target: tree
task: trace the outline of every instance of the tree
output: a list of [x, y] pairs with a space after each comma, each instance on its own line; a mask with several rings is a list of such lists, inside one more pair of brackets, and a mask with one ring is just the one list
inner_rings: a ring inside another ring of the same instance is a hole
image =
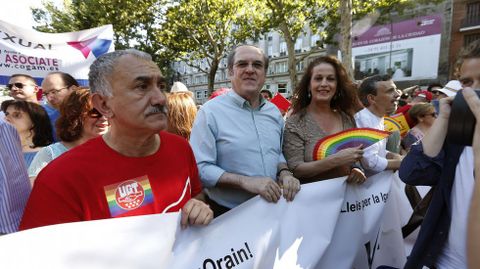
[[249, 39], [254, 39], [261, 33], [259, 13], [254, 10], [255, 0], [182, 0], [167, 9], [165, 19], [157, 33], [158, 42], [163, 46], [162, 52], [165, 58], [175, 59], [181, 61], [207, 75], [209, 93], [213, 93], [215, 78], [221, 59], [236, 45], [243, 43]]
[[[295, 44], [300, 34], [304, 33], [306, 24], [315, 32], [322, 23], [317, 14], [325, 12], [322, 7], [323, 0], [267, 0], [265, 1], [260, 1], [256, 4], [261, 7], [256, 10], [261, 10], [263, 14], [265, 31], [272, 29], [276, 29], [280, 32], [286, 43], [288, 58], [288, 69], [292, 90], [296, 89], [297, 79], [297, 72], [296, 67], [297, 59], [295, 53]], [[303, 58], [298, 59], [303, 61]]]
[[112, 24], [114, 29], [114, 39], [116, 49], [122, 49], [134, 47], [151, 54], [155, 62], [165, 67], [165, 60], [158, 57], [159, 45], [156, 41], [155, 34], [161, 18], [163, 10], [162, 6], [165, 4], [166, 0], [73, 0], [64, 2], [62, 7], [57, 7], [52, 1], [47, 1], [43, 3], [43, 8], [33, 8], [32, 12], [35, 22], [40, 25], [34, 29], [44, 32], [66, 32], [82, 30], [108, 24]]

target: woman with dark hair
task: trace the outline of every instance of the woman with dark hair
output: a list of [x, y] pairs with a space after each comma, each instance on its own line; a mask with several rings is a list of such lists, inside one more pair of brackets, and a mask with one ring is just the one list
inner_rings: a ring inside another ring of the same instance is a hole
[[313, 160], [313, 153], [316, 142], [323, 137], [337, 133], [346, 129], [355, 127], [355, 121], [353, 117], [358, 101], [355, 89], [355, 84], [350, 80], [344, 67], [334, 56], [320, 56], [309, 64], [293, 96], [293, 111], [291, 116], [287, 119], [284, 134], [284, 141], [283, 150], [289, 167], [296, 178], [305, 183], [348, 175], [347, 182], [363, 183], [366, 178], [361, 169], [354, 164], [362, 158], [363, 150], [359, 147], [345, 149], [319, 160]]
[[19, 134], [21, 140], [22, 150], [25, 162], [28, 167], [36, 154], [40, 149], [52, 143], [53, 139], [52, 131], [49, 118], [47, 113], [43, 107], [35, 103], [19, 100], [10, 100], [2, 102], [1, 109], [5, 114], [6, 121], [13, 125]]
[[48, 163], [68, 150], [104, 133], [108, 130], [108, 120], [98, 112], [92, 105], [90, 91], [86, 88], [77, 88], [75, 87], [70, 95], [64, 100], [60, 106], [60, 116], [56, 123], [57, 133], [61, 141], [48, 146], [39, 151], [33, 160], [28, 170], [32, 183], [38, 174]]

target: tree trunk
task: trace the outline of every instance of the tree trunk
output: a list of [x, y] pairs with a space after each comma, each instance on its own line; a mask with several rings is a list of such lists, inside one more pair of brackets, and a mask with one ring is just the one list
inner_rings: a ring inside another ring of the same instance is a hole
[[296, 37], [294, 40], [292, 37], [288, 29], [288, 27], [285, 23], [281, 23], [279, 28], [282, 33], [285, 40], [287, 46], [288, 62], [288, 70], [291, 83], [291, 91], [293, 95], [293, 93], [295, 89], [297, 84], [297, 80], [296, 61], [295, 48], [294, 48], [296, 41]]
[[219, 60], [217, 59], [213, 59], [212, 61], [208, 75], [208, 96], [209, 96], [213, 93], [214, 89], [215, 80], [217, 69], [218, 71]]
[[288, 61], [288, 70], [291, 83], [291, 94], [292, 92], [292, 95], [296, 88], [297, 82], [297, 81], [296, 58], [294, 44], [295, 46], [295, 41], [289, 40], [291, 41], [287, 41]]
[[352, 60], [352, 43], [351, 39], [352, 35], [352, 0], [340, 0], [340, 32], [341, 36], [340, 41], [340, 49], [342, 57], [342, 61], [346, 69], [347, 73], [351, 79], [354, 79], [354, 76]]

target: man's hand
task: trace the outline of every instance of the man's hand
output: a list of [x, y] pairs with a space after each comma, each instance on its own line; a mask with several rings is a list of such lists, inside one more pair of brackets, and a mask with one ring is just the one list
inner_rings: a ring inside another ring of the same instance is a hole
[[210, 223], [213, 218], [213, 212], [207, 204], [197, 199], [193, 198], [186, 203], [182, 209], [181, 224], [182, 229], [185, 229], [189, 225], [206, 225]]
[[361, 184], [365, 182], [366, 178], [366, 177], [363, 171], [360, 170], [362, 169], [356, 168], [352, 168], [352, 169], [346, 180], [348, 184], [349, 183], [354, 183]]
[[279, 177], [279, 182], [280, 186], [282, 186], [283, 190], [283, 194], [284, 198], [288, 201], [293, 201], [293, 200], [295, 196], [299, 191], [301, 187], [300, 186], [300, 181], [296, 178], [293, 175], [290, 171], [282, 171], [282, 172]]
[[279, 185], [272, 179], [268, 177], [252, 177], [249, 179], [243, 181], [243, 189], [254, 194], [258, 194], [262, 197], [269, 202], [277, 202], [281, 196], [281, 190]]

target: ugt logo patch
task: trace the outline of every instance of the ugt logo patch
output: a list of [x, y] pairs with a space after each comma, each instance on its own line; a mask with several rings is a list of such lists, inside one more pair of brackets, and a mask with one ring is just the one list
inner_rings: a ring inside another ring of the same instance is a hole
[[114, 217], [129, 211], [134, 210], [140, 207], [144, 206], [153, 202], [153, 196], [151, 188], [150, 183], [146, 175], [141, 177], [129, 180], [124, 181], [120, 183], [112, 184], [104, 187], [105, 192], [110, 211], [112, 217]]

